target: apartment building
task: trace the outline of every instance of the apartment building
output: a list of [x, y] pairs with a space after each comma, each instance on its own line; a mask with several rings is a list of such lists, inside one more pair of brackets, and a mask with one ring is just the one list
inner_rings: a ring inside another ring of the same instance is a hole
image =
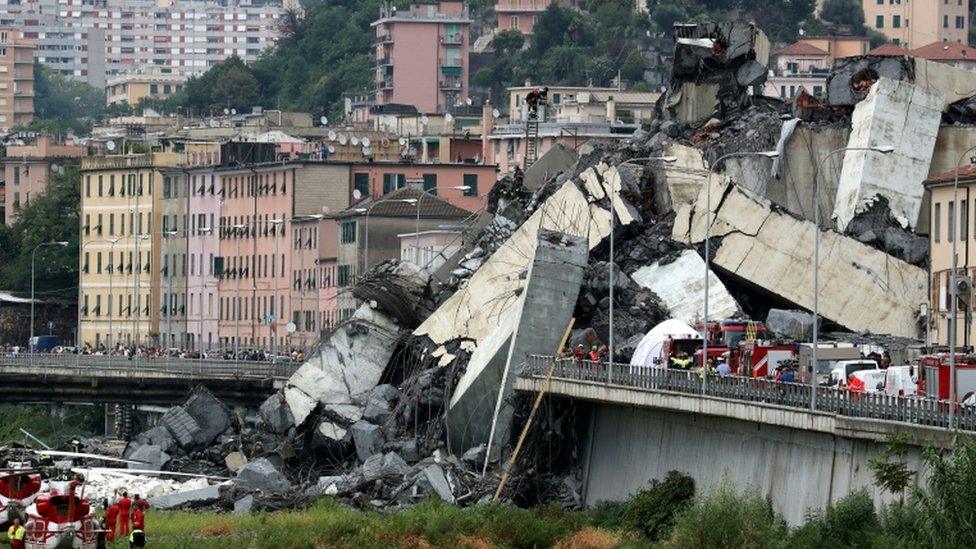
[[262, 49], [274, 43], [277, 35], [276, 25], [283, 9], [280, 2], [186, 0], [0, 0], [0, 25], [16, 27], [37, 44], [36, 59], [61, 74], [84, 80], [95, 87], [104, 88], [106, 77], [136, 66], [157, 66], [178, 69], [188, 75], [200, 74], [229, 56], [236, 55], [247, 61], [256, 60]]
[[960, 0], [862, 0], [866, 26], [880, 32], [896, 44], [911, 49], [935, 42], [947, 41], [967, 44], [970, 25], [968, 10], [968, 1]]
[[81, 159], [86, 153], [86, 147], [70, 143], [57, 143], [50, 135], [39, 135], [30, 143], [7, 146], [6, 156], [1, 160], [6, 188], [7, 199], [6, 208], [6, 225], [12, 225], [17, 219], [19, 209], [29, 204], [32, 199], [45, 191], [53, 173], [61, 170], [71, 164], [78, 165]]
[[[539, 18], [549, 5], [556, 3], [566, 6], [575, 6], [579, 3], [574, 0], [496, 0], [495, 11], [497, 15], [498, 30], [511, 29], [516, 29], [526, 36], [533, 34], [533, 28]], [[638, 1], [638, 10], [642, 2]]]
[[471, 212], [457, 207], [447, 201], [414, 188], [402, 188], [374, 200], [368, 199], [334, 216], [339, 230], [336, 279], [338, 290], [337, 304], [339, 321], [349, 318], [355, 310], [356, 300], [349, 290], [366, 268], [385, 260], [401, 258], [400, 235], [408, 231], [421, 232], [439, 229], [446, 225], [454, 227], [471, 216]]
[[[952, 251], [954, 240], [957, 248], [957, 272], [959, 276], [976, 277], [976, 227], [972, 223], [972, 213], [976, 207], [976, 202], [969, 199], [976, 195], [976, 166], [970, 165], [959, 169], [959, 189], [954, 198], [953, 187], [956, 173], [954, 169], [929, 178], [924, 184], [930, 196], [930, 220], [929, 229], [930, 251], [930, 295], [928, 307], [932, 321], [931, 341], [936, 345], [948, 345], [951, 322], [951, 295]], [[976, 295], [971, 295], [958, 301], [957, 343], [963, 346], [973, 345], [976, 340], [976, 335], [972, 323]]]
[[5, 132], [14, 126], [28, 124], [34, 117], [34, 81], [33, 66], [34, 42], [19, 28], [0, 25], [0, 128]]
[[472, 22], [463, 2], [451, 0], [433, 4], [412, 4], [408, 10], [398, 10], [394, 7], [384, 5], [378, 20], [371, 24], [376, 30], [375, 58], [376, 68], [376, 105], [393, 104], [410, 105], [424, 113], [441, 113], [455, 105], [462, 105], [468, 96], [469, 76], [469, 28]]
[[156, 345], [160, 343], [161, 272], [159, 266], [164, 244], [161, 228], [161, 201], [165, 171], [169, 168], [180, 166], [185, 157], [180, 153], [161, 152], [135, 155], [117, 155], [85, 158], [82, 162], [79, 309], [79, 338], [82, 344], [111, 346], [117, 343]]
[[164, 99], [175, 93], [181, 91], [187, 80], [186, 76], [167, 67], [143, 66], [132, 72], [115, 75], [108, 78], [105, 90], [107, 104], [118, 104], [124, 102], [134, 107], [144, 98]]

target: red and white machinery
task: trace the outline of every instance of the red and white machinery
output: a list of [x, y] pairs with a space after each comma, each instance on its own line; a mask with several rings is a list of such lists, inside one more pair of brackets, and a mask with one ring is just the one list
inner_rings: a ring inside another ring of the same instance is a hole
[[32, 505], [26, 507], [25, 544], [27, 549], [96, 549], [98, 532], [100, 527], [88, 500], [76, 493], [77, 481], [51, 481], [50, 491], [37, 495]]

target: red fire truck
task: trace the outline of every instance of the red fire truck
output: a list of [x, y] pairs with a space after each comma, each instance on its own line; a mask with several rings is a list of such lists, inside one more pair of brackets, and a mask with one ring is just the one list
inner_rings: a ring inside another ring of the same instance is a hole
[[797, 344], [772, 341], [754, 340], [745, 340], [740, 343], [736, 354], [740, 375], [746, 375], [751, 377], [762, 378], [774, 374], [777, 365], [787, 363], [795, 363], [797, 356]]
[[[939, 353], [921, 356], [919, 360], [920, 368], [920, 374], [918, 382], [918, 391], [920, 395], [946, 400], [950, 399], [950, 376], [949, 353]], [[976, 392], [976, 355], [956, 353], [956, 360], [957, 400], [961, 401], [969, 393]]]
[[[740, 320], [727, 320], [720, 322], [709, 322], [708, 327], [709, 340], [708, 357], [714, 364], [718, 362], [719, 357], [726, 356], [730, 367], [733, 372], [738, 372], [740, 367], [741, 343], [762, 339], [767, 333], [765, 325], [759, 322]], [[695, 365], [701, 365], [701, 346], [699, 342], [695, 356]], [[701, 330], [700, 323], [695, 329]]]

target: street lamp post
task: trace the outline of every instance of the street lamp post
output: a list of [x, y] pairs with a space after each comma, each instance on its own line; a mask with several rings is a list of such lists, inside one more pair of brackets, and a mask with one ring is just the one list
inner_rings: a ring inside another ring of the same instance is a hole
[[[615, 269], [615, 200], [617, 193], [617, 189], [610, 189], [610, 229], [609, 272], [609, 314], [608, 329], [609, 333], [608, 356], [608, 382], [611, 381], [613, 365], [615, 353], [614, 334]], [[621, 165], [631, 163], [644, 162], [648, 163], [656, 161], [667, 163], [673, 163], [678, 159], [674, 156], [658, 156], [650, 157], [631, 158], [621, 163]]]
[[[277, 323], [282, 314], [282, 308], [278, 302], [278, 273], [276, 272], [272, 278], [273, 290], [273, 294], [272, 315], [271, 322], [275, 323], [275, 330], [271, 332], [272, 340], [272, 354], [275, 358], [278, 352], [277, 347]], [[284, 263], [283, 258], [279, 258], [279, 243], [281, 235], [277, 234], [277, 229], [274, 235], [275, 241], [275, 259], [281, 259], [280, 269], [284, 270]], [[284, 219], [271, 219], [269, 222], [276, 227], [284, 223]], [[275, 266], [275, 261], [271, 263]]]
[[[239, 352], [240, 338], [240, 323], [241, 325], [240, 311], [239, 310], [233, 315], [235, 318], [235, 332], [234, 355], [234, 360], [240, 360]], [[241, 232], [247, 227], [243, 224], [237, 224], [230, 227], [234, 229], [237, 242], [237, 262], [241, 261], [241, 248], [240, 250], [242, 236]], [[240, 282], [241, 278], [239, 274], [235, 276], [236, 282], [236, 291], [235, 304], [238, 303], [241, 297], [240, 292]]]
[[953, 429], [955, 418], [955, 408], [957, 404], [956, 353], [958, 301], [958, 291], [956, 278], [958, 273], [957, 244], [959, 233], [956, 229], [957, 224], [956, 219], [961, 219], [961, 210], [958, 206], [958, 196], [959, 174], [963, 160], [972, 152], [976, 151], [976, 147], [971, 147], [959, 156], [956, 166], [953, 187], [953, 206], [955, 213], [952, 220], [953, 224], [949, 229], [949, 233], [952, 244], [952, 267], [950, 280], [951, 286], [951, 310], [949, 339], [950, 385], [949, 397], [950, 401], [949, 412], [949, 428]]
[[709, 332], [708, 320], [709, 314], [710, 235], [711, 231], [711, 174], [716, 173], [715, 169], [726, 160], [733, 158], [762, 157], [774, 159], [780, 155], [777, 151], [757, 151], [755, 152], [743, 152], [731, 153], [721, 156], [709, 166], [709, 176], [706, 182], [706, 205], [704, 259], [704, 290], [702, 344], [702, 393], [706, 393], [707, 385], [708, 342]]
[[414, 253], [414, 261], [417, 266], [420, 267], [420, 260], [419, 256], [420, 250], [420, 231], [419, 227], [420, 223], [421, 205], [421, 200], [426, 196], [433, 196], [429, 191], [448, 190], [468, 191], [471, 187], [467, 185], [456, 186], [434, 187], [430, 189], [421, 189], [421, 195], [417, 198], [416, 211], [415, 238]]
[[833, 155], [848, 151], [857, 151], [876, 152], [887, 154], [893, 151], [895, 147], [887, 146], [876, 146], [872, 147], [849, 147], [836, 149], [828, 153], [820, 162], [814, 178], [814, 231], [815, 229], [813, 268], [813, 329], [811, 359], [811, 411], [815, 411], [818, 386], [817, 374], [818, 364], [819, 324], [819, 252], [821, 232], [820, 225], [820, 215], [819, 198], [821, 174], [827, 160]]
[[42, 247], [56, 245], [64, 247], [68, 245], [68, 241], [58, 241], [54, 242], [46, 242], [36, 245], [33, 249], [31, 255], [31, 297], [30, 320], [30, 338], [28, 344], [31, 364], [33, 367], [33, 359], [35, 351], [35, 345], [33, 341], [34, 335], [35, 313], [35, 262], [37, 250]]

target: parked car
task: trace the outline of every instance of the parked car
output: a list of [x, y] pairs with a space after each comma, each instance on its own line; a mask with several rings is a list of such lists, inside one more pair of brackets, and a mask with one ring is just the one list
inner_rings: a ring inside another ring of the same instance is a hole
[[918, 370], [916, 366], [910, 365], [900, 365], [898, 366], [891, 366], [886, 370], [885, 381], [885, 393], [892, 396], [915, 396], [918, 392]]
[[851, 375], [855, 372], [865, 370], [876, 370], [881, 371], [879, 365], [873, 360], [859, 359], [861, 360], [846, 360], [838, 361], [837, 364], [831, 372], [828, 385], [842, 388], [846, 387]]

